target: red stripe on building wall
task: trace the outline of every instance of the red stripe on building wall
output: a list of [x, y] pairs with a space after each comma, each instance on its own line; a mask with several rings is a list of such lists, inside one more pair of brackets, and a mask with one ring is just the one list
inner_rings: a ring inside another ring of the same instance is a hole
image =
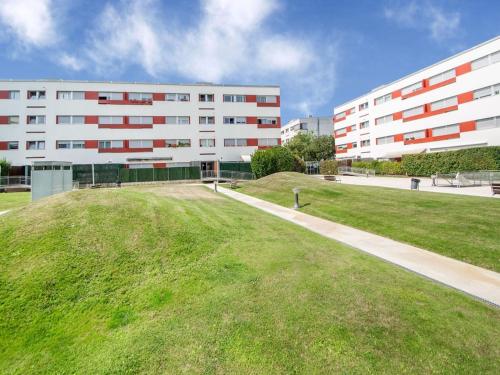
[[85, 124], [98, 124], [98, 116], [85, 116]]
[[[124, 148], [102, 148], [98, 149], [99, 154], [100, 153], [119, 153], [148, 152], [153, 152], [153, 148], [136, 148], [122, 147]], [[125, 145], [125, 141], [124, 141], [124, 147]]]
[[153, 116], [153, 124], [164, 124], [166, 123], [166, 119], [165, 116]]
[[0, 116], [0, 124], [4, 125], [9, 124], [9, 116]]
[[472, 92], [468, 92], [460, 94], [457, 97], [458, 104], [463, 104], [468, 102], [473, 101], [473, 92], [471, 91]]
[[404, 141], [404, 134], [398, 134], [394, 135], [394, 142], [399, 142]]
[[85, 143], [85, 148], [88, 149], [97, 149], [98, 147], [98, 141], [96, 140], [86, 140]]
[[92, 91], [86, 91], [85, 94], [85, 100], [98, 100], [98, 92]]
[[403, 118], [403, 113], [401, 112], [397, 112], [393, 114], [393, 121], [400, 120]]
[[455, 72], [456, 76], [458, 76], [471, 72], [472, 70], [471, 62], [469, 62], [464, 64], [463, 64], [455, 68]]
[[0, 150], [8, 150], [8, 142], [4, 142], [0, 141]]
[[0, 92], [0, 99], [9, 99], [9, 91], [3, 90], [1, 91]]
[[402, 99], [406, 99], [414, 96], [419, 95], [438, 88], [448, 85], [452, 83], [456, 82], [456, 78], [451, 78], [449, 79], [430, 86], [429, 83], [429, 79], [423, 80], [425, 86], [420, 89], [402, 96]]
[[167, 163], [153, 163], [153, 168], [167, 168]]
[[412, 116], [405, 118], [403, 118], [403, 122], [413, 121], [419, 119], [428, 117], [448, 112], [453, 111], [458, 109], [458, 105], [448, 107], [433, 111], [427, 111], [427, 110], [429, 106], [430, 105], [426, 104], [426, 110], [424, 113], [417, 115]]
[[246, 119], [247, 124], [257, 124], [257, 117], [251, 116], [247, 116]]
[[[434, 136], [430, 135], [429, 137], [410, 140], [403, 141], [405, 145], [410, 144], [415, 144], [431, 142], [446, 140], [451, 139], [460, 138], [460, 133], [452, 133], [454, 134], [449, 134], [438, 136]], [[429, 133], [431, 133], [431, 130], [428, 130]]]
[[155, 139], [157, 140], [153, 140], [153, 147], [156, 148], [162, 148], [166, 147], [166, 141], [162, 139]]
[[246, 95], [246, 102], [252, 103], [257, 101], [256, 96], [257, 95]]
[[144, 129], [153, 128], [153, 124], [133, 124], [135, 125], [127, 124], [98, 124], [98, 128], [105, 129]]
[[152, 94], [153, 96], [153, 101], [165, 101], [165, 93], [154, 93]]
[[254, 138], [251, 138], [247, 139], [247, 146], [258, 146], [258, 139]]
[[466, 121], [468, 122], [464, 122], [460, 123], [459, 128], [460, 128], [460, 132], [465, 132], [472, 131], [476, 130], [476, 121]]
[[395, 99], [402, 96], [401, 91], [402, 90], [397, 90], [391, 93], [392, 99]]

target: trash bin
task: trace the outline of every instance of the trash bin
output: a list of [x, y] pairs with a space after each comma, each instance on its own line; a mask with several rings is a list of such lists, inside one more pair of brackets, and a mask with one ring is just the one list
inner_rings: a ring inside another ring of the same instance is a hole
[[437, 186], [436, 184], [437, 176], [438, 175], [431, 175], [432, 185], [433, 186]]
[[411, 181], [411, 190], [418, 190], [419, 188], [420, 179], [414, 178], [412, 178]]

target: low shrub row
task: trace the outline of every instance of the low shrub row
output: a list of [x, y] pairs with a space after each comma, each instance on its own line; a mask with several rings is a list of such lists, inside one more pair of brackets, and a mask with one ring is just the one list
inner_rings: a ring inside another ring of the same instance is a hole
[[405, 173], [400, 162], [390, 161], [379, 161], [373, 160], [375, 161], [356, 161], [352, 163], [352, 167], [361, 168], [371, 169], [375, 170], [375, 174], [386, 175], [404, 175]]

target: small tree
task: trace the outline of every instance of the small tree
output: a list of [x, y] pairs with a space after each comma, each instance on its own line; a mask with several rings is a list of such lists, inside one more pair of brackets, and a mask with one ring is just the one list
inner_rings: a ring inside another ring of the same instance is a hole
[[258, 179], [259, 178], [275, 173], [285, 171], [294, 171], [296, 167], [296, 164], [294, 156], [289, 149], [279, 146], [264, 150], [258, 150], [253, 154], [251, 162], [252, 171]]
[[338, 165], [336, 160], [322, 160], [320, 163], [320, 173], [323, 175], [336, 175], [338, 172]]
[[306, 161], [315, 161], [331, 159], [335, 156], [335, 148], [334, 137], [326, 135], [317, 137], [311, 133], [300, 133], [292, 138], [287, 144], [286, 147], [296, 156]]
[[0, 163], [1, 175], [3, 176], [7, 176], [9, 173], [9, 169], [11, 165], [5, 158], [1, 159], [0, 158]]

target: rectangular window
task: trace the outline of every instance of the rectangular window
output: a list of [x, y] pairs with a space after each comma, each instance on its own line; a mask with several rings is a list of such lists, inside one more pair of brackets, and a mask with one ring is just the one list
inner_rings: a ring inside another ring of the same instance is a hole
[[223, 95], [223, 101], [226, 102], [245, 102], [246, 100], [246, 96], [244, 95]]
[[9, 91], [9, 99], [14, 100], [19, 100], [20, 98], [20, 91], [15, 91], [16, 90], [12, 91]]
[[394, 136], [387, 136], [385, 137], [381, 137], [376, 139], [376, 144], [379, 145], [394, 143]]
[[166, 142], [166, 147], [191, 147], [191, 140], [189, 139], [167, 139]]
[[84, 116], [74, 116], [64, 115], [62, 116], [57, 116], [58, 122], [58, 124], [83, 124], [85, 123], [85, 119]]
[[39, 91], [30, 91], [32, 90], [28, 91], [28, 99], [33, 100], [42, 100], [46, 99], [46, 92], [45, 90]]
[[57, 99], [64, 100], [83, 100], [85, 97], [85, 93], [82, 91], [58, 91], [57, 94]]
[[99, 92], [98, 96], [98, 100], [117, 100], [119, 101], [124, 100], [124, 94], [120, 92]]
[[183, 125], [190, 124], [190, 117], [188, 116], [167, 116], [166, 119], [166, 123], [168, 124], [179, 125]]
[[334, 116], [335, 121], [336, 120], [346, 117], [346, 111], [339, 113]]
[[26, 122], [30, 125], [45, 124], [45, 116], [43, 115], [29, 115], [27, 119], [28, 121]]
[[129, 100], [136, 101], [152, 101], [153, 99], [153, 97], [152, 93], [147, 93], [135, 92], [131, 92], [133, 93], [129, 93], [128, 96]]
[[345, 126], [344, 128], [336, 130], [335, 132], [335, 136], [341, 136], [347, 133], [347, 129]]
[[129, 116], [128, 121], [129, 119], [129, 124], [134, 125], [149, 125], [153, 124], [153, 117], [151, 116]]
[[267, 118], [261, 117], [263, 118], [258, 118], [257, 121], [258, 124], [263, 124], [276, 125], [277, 123], [277, 119], [275, 118]]
[[224, 146], [227, 147], [246, 147], [247, 145], [247, 139], [224, 139]]
[[83, 149], [85, 145], [85, 142], [82, 140], [76, 140], [72, 141], [72, 148], [75, 149]]
[[404, 118], [413, 116], [421, 114], [425, 113], [424, 112], [424, 105], [416, 107], [403, 111], [403, 116]]
[[359, 105], [359, 111], [363, 110], [368, 109], [368, 102], [366, 102]]
[[343, 150], [347, 149], [347, 144], [343, 144], [341, 145], [337, 145], [337, 150]]
[[19, 116], [8, 116], [8, 124], [19, 124]]
[[387, 94], [382, 96], [381, 96], [375, 99], [375, 105], [379, 105], [392, 100], [392, 94]]
[[9, 143], [8, 141], [7, 148], [9, 150], [18, 150], [19, 148], [19, 142], [17, 141], [10, 141]]
[[190, 100], [190, 94], [180, 93], [167, 93], [166, 96], [166, 101], [174, 101], [189, 102]]
[[419, 90], [423, 87], [422, 81], [416, 83], [405, 87], [401, 90], [401, 94], [404, 95], [406, 95]]
[[365, 122], [361, 122], [359, 125], [359, 129], [362, 129], [369, 128], [369, 121], [363, 121]]
[[353, 142], [352, 144], [352, 148], [357, 148], [357, 142]]
[[199, 142], [199, 146], [202, 147], [215, 147], [215, 139], [200, 139]]
[[27, 150], [44, 150], [45, 148], [45, 141], [27, 141], [26, 146]]
[[476, 121], [476, 130], [485, 130], [500, 127], [500, 117], [490, 117], [492, 118], [487, 118], [479, 120]]
[[129, 143], [129, 148], [153, 148], [153, 141], [151, 140], [130, 140]]
[[458, 104], [458, 101], [456, 96], [444, 99], [431, 103], [430, 108], [431, 106], [431, 111], [439, 110], [440, 109], [449, 107], [454, 106]]
[[429, 85], [432, 86], [441, 82], [443, 82], [450, 79], [455, 77], [455, 69], [452, 69], [439, 74], [438, 74], [434, 76], [429, 79]]
[[124, 123], [123, 118], [122, 116], [99, 116], [99, 124], [108, 125], [114, 124], [115, 125], [123, 124]]
[[215, 124], [215, 117], [213, 116], [200, 116], [199, 119], [199, 124], [202, 125], [206, 125]]
[[459, 125], [457, 124], [452, 124], [454, 125], [450, 125], [434, 128], [432, 130], [432, 135], [435, 136], [447, 135], [450, 134], [459, 133]]
[[70, 149], [71, 147], [71, 141], [67, 140], [69, 141], [56, 141], [56, 148], [59, 149]]
[[361, 140], [360, 143], [360, 147], [366, 147], [370, 146], [370, 140], [368, 139], [366, 140]]
[[413, 140], [417, 139], [426, 138], [426, 131], [424, 130], [420, 130], [422, 131], [418, 131], [407, 133], [405, 133], [403, 137], [404, 141]]
[[258, 146], [277, 146], [278, 144], [278, 139], [274, 138], [259, 138], [258, 141]]
[[393, 114], [377, 118], [375, 121], [375, 125], [379, 125], [394, 121], [393, 120]]
[[117, 148], [123, 148], [123, 141], [121, 140], [115, 140], [111, 141], [99, 141], [98, 146], [100, 149]]
[[246, 124], [246, 117], [224, 117], [223, 122], [225, 124]]
[[494, 95], [498, 95], [500, 92], [500, 84], [497, 84], [497, 85], [485, 87], [474, 91], [474, 98], [475, 100]]
[[199, 101], [202, 102], [214, 102], [214, 94], [199, 94]]
[[476, 70], [498, 62], [500, 61], [500, 51], [491, 54], [475, 60], [471, 63], [472, 70]]
[[256, 97], [256, 101], [259, 103], [277, 103], [277, 96], [273, 96], [268, 95], [264, 96], [258, 96]]

